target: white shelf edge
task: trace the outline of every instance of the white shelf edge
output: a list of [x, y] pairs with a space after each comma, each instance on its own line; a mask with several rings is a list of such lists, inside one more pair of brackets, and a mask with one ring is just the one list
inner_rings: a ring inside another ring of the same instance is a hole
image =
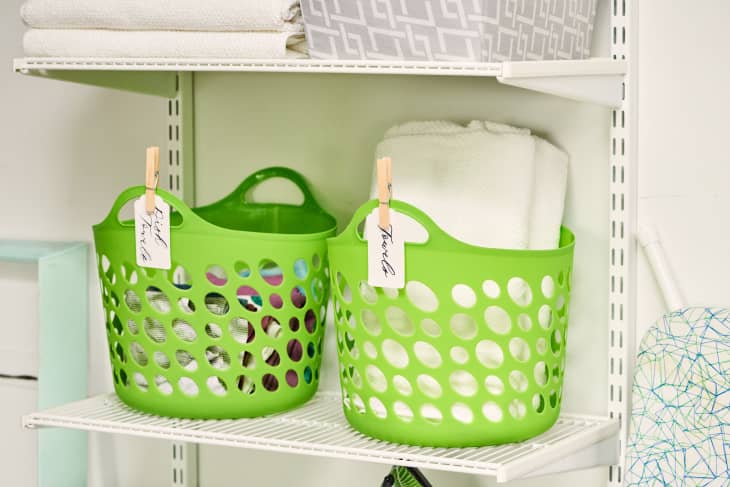
[[[622, 83], [627, 63], [602, 57], [582, 60], [565, 60], [475, 63], [397, 61], [325, 60], [301, 59], [294, 60], [244, 59], [168, 59], [146, 58], [38, 58], [17, 58], [13, 62], [14, 70], [20, 73], [79, 82], [170, 97], [173, 84], [168, 76], [176, 72], [257, 72], [349, 74], [412, 75], [470, 77], [494, 77], [501, 83], [576, 100], [617, 107], [623, 98]], [[148, 79], [154, 72], [158, 79]], [[125, 71], [126, 77], [117, 74]]]
[[286, 413], [259, 419], [215, 421], [171, 419], [136, 412], [124, 406], [114, 394], [102, 395], [42, 412], [30, 414], [22, 418], [25, 428], [57, 427], [197, 443], [390, 464], [400, 464], [423, 468], [491, 476], [502, 482], [529, 476], [535, 472], [542, 474], [613, 464], [617, 459], [618, 422], [604, 417], [564, 414], [550, 431], [523, 443], [480, 448], [454, 449], [413, 447], [388, 443], [368, 438], [352, 430], [344, 420], [338, 394], [320, 393], [306, 405]]

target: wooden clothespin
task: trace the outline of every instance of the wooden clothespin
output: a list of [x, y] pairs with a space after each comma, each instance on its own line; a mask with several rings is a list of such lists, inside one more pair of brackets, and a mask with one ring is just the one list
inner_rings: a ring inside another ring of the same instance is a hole
[[145, 178], [146, 196], [146, 202], [145, 207], [148, 214], [150, 214], [154, 212], [156, 204], [155, 199], [155, 195], [159, 179], [160, 157], [159, 147], [148, 147], [146, 151], [146, 174]]
[[392, 197], [392, 162], [388, 156], [377, 160], [377, 180], [379, 204], [379, 228], [387, 230], [390, 226], [390, 201]]

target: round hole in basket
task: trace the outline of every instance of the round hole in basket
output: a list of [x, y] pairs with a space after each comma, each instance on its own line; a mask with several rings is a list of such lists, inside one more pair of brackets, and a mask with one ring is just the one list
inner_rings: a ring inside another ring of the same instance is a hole
[[404, 377], [400, 375], [395, 375], [392, 380], [394, 388], [403, 396], [410, 396], [413, 392], [412, 386], [408, 380]]
[[276, 318], [272, 316], [268, 315], [262, 318], [261, 323], [263, 331], [270, 337], [276, 339], [280, 337], [282, 333], [282, 328], [280, 324]]
[[493, 305], [486, 308], [484, 315], [484, 318], [489, 328], [496, 333], [504, 336], [510, 332], [512, 325], [511, 317], [505, 309], [497, 305]]
[[296, 371], [292, 369], [291, 369], [286, 372], [285, 377], [287, 385], [291, 387], [295, 387], [298, 385], [299, 381], [299, 377]]
[[262, 379], [262, 384], [265, 390], [272, 392], [278, 390], [279, 386], [279, 382], [277, 378], [272, 374], [265, 374]]
[[141, 301], [139, 297], [135, 291], [130, 289], [124, 292], [124, 301], [130, 311], [137, 313], [141, 312], [142, 306]]
[[190, 323], [182, 319], [173, 319], [172, 328], [174, 333], [179, 339], [185, 342], [194, 342], [197, 338], [197, 333]]
[[401, 335], [408, 336], [413, 335], [415, 328], [408, 315], [404, 310], [396, 306], [389, 306], [386, 310], [386, 321], [394, 331]]
[[291, 301], [294, 306], [299, 309], [304, 308], [307, 302], [307, 295], [305, 289], [301, 286], [296, 286], [291, 290], [290, 297]]
[[272, 367], [276, 367], [280, 364], [281, 360], [279, 353], [272, 347], [264, 347], [261, 353], [262, 358], [265, 363]]
[[252, 369], [256, 367], [256, 360], [254, 356], [251, 352], [247, 351], [242, 351], [239, 355], [239, 362], [243, 368]]
[[455, 403], [451, 408], [451, 413], [454, 419], [462, 423], [467, 424], [471, 424], [474, 420], [474, 414], [469, 406], [463, 403]]
[[503, 412], [500, 406], [494, 402], [488, 401], [490, 402], [485, 402], [482, 408], [482, 412], [485, 418], [490, 421], [496, 423], [501, 421], [503, 417]]
[[443, 389], [441, 385], [433, 376], [426, 374], [419, 374], [416, 380], [416, 384], [421, 392], [428, 397], [436, 399], [442, 396], [443, 392]]
[[420, 310], [426, 312], [433, 312], [439, 307], [439, 301], [433, 290], [425, 284], [419, 281], [410, 281], [406, 284], [405, 291], [406, 295], [411, 303]]
[[226, 350], [219, 346], [215, 345], [216, 346], [210, 346], [206, 348], [205, 353], [207, 361], [212, 367], [221, 370], [225, 370], [229, 368], [231, 364], [230, 356]]
[[307, 366], [308, 367], [305, 367], [303, 375], [304, 381], [309, 385], [312, 381], [312, 372], [311, 367]]
[[520, 337], [515, 337], [510, 340], [509, 345], [510, 353], [513, 358], [519, 362], [525, 362], [529, 361], [531, 355], [530, 351], [530, 347], [527, 341]]
[[137, 324], [134, 320], [130, 319], [127, 322], [127, 327], [129, 331], [132, 335], [136, 335], [139, 333], [139, 329]]
[[130, 346], [130, 354], [135, 362], [141, 366], [145, 366], [148, 364], [149, 360], [147, 353], [144, 348], [140, 344], [136, 342], [132, 342]]
[[195, 306], [192, 300], [186, 297], [178, 298], [178, 306], [181, 311], [187, 314], [191, 314], [195, 313]]
[[459, 346], [453, 346], [450, 351], [450, 356], [454, 363], [462, 365], [469, 361], [469, 354], [467, 350], [463, 347]]
[[450, 328], [454, 335], [463, 340], [472, 340], [477, 334], [477, 325], [475, 320], [469, 315], [462, 313], [457, 313], [450, 319]]
[[473, 289], [469, 286], [461, 283], [454, 286], [451, 291], [451, 295], [454, 302], [458, 305], [464, 308], [471, 308], [475, 306], [477, 301], [477, 296]]
[[220, 326], [214, 323], [209, 323], [205, 325], [205, 331], [207, 336], [214, 339], [218, 339], [222, 337], [222, 330]]
[[206, 384], [210, 391], [214, 394], [218, 396], [225, 396], [227, 392], [227, 386], [225, 382], [221, 377], [215, 376], [211, 376], [206, 380]]
[[382, 330], [381, 326], [380, 321], [375, 313], [368, 308], [362, 310], [361, 316], [361, 320], [364, 327], [371, 335], [376, 336], [380, 335]]
[[414, 344], [413, 350], [415, 355], [419, 362], [428, 368], [438, 368], [442, 365], [443, 361], [440, 353], [434, 346], [427, 342], [419, 341]]
[[259, 273], [262, 279], [268, 284], [272, 286], [278, 286], [282, 284], [284, 280], [284, 274], [279, 265], [274, 261], [270, 259], [264, 259], [259, 264]]
[[287, 353], [289, 357], [292, 361], [297, 362], [301, 360], [303, 355], [303, 348], [300, 341], [296, 339], [293, 339], [288, 342], [287, 347]]
[[246, 278], [250, 277], [251, 273], [251, 269], [248, 263], [239, 260], [235, 262], [234, 267], [234, 271], [236, 275], [241, 278]]
[[196, 384], [194, 380], [188, 377], [183, 377], [178, 380], [178, 385], [182, 393], [187, 396], [194, 397], [199, 394], [199, 388], [197, 384]]
[[371, 364], [366, 367], [366, 377], [368, 382], [373, 389], [378, 392], [382, 393], [386, 391], [388, 386], [387, 379], [385, 375], [376, 365]]
[[209, 312], [215, 315], [220, 316], [226, 315], [229, 311], [230, 307], [227, 299], [221, 294], [217, 292], [211, 292], [206, 295], [204, 300], [205, 306]]
[[501, 347], [496, 343], [490, 340], [481, 340], [476, 346], [476, 356], [478, 361], [485, 367], [491, 369], [496, 369], [500, 367], [504, 360], [504, 354]]
[[485, 280], [482, 284], [482, 290], [485, 296], [491, 299], [497, 299], [500, 295], [501, 290], [497, 282], [493, 280]]
[[452, 389], [455, 392], [459, 395], [465, 397], [471, 397], [477, 394], [478, 388], [478, 384], [476, 379], [470, 372], [463, 370], [458, 370], [449, 375], [449, 382]]
[[175, 353], [175, 358], [180, 367], [185, 370], [189, 372], [195, 372], [198, 368], [198, 364], [196, 359], [191, 353], [186, 350], [179, 349]]
[[437, 424], [441, 423], [443, 420], [443, 414], [439, 408], [432, 404], [424, 404], [420, 409], [420, 413], [423, 419], [430, 423]]
[[238, 287], [236, 295], [239, 303], [246, 311], [256, 312], [261, 309], [263, 305], [263, 300], [261, 294], [254, 288], [247, 285]]
[[[179, 264], [173, 266], [172, 270], [168, 273], [169, 282], [178, 289], [183, 290], [191, 289], [193, 284], [192, 276], [184, 266]], [[141, 268], [146, 275], [150, 279], [155, 277], [155, 270], [143, 267]]]
[[535, 381], [538, 386], [543, 387], [547, 384], [549, 376], [549, 372], [547, 364], [543, 360], [535, 364], [534, 371], [534, 375]]
[[405, 368], [409, 363], [409, 357], [407, 352], [401, 343], [391, 339], [385, 339], [382, 343], [382, 349], [383, 355], [388, 363], [394, 367], [399, 368]]
[[295, 276], [300, 280], [304, 280], [308, 277], [309, 273], [309, 267], [306, 260], [302, 258], [298, 258], [294, 263], [293, 267]]
[[144, 375], [136, 371], [133, 375], [133, 381], [138, 388], [143, 392], [147, 392], [149, 388], [149, 385], [147, 380], [144, 376]]
[[308, 332], [312, 334], [316, 331], [317, 325], [317, 319], [315, 314], [313, 310], [309, 309], [305, 314], [304, 320], [305, 322], [305, 327]]
[[155, 351], [153, 355], [155, 363], [160, 367], [164, 369], [169, 369], [171, 363], [169, 357], [164, 353], [160, 351]]
[[312, 281], [311, 288], [311, 295], [314, 302], [320, 302], [324, 299], [325, 295], [325, 288], [323, 280], [318, 277], [314, 277]]
[[359, 286], [359, 292], [362, 299], [368, 304], [373, 305], [377, 303], [378, 297], [376, 290], [365, 281], [360, 281]]
[[533, 408], [537, 413], [541, 413], [544, 411], [545, 407], [545, 400], [542, 394], [536, 394], [533, 396], [532, 403]]
[[144, 328], [145, 332], [149, 338], [153, 341], [157, 343], [163, 343], [167, 340], [167, 336], [164, 325], [158, 320], [153, 318], [146, 317], [144, 320]]
[[545, 329], [549, 329], [552, 325], [553, 319], [553, 311], [549, 305], [542, 305], [538, 312], [538, 321], [541, 327]]
[[246, 395], [250, 395], [254, 394], [256, 390], [256, 386], [252, 378], [248, 376], [244, 375], [239, 375], [236, 379], [236, 386], [239, 391]]
[[548, 299], [552, 299], [555, 293], [555, 283], [551, 275], [547, 275], [542, 278], [541, 284], [541, 290], [544, 297]]
[[407, 404], [402, 401], [395, 401], [393, 405], [394, 412], [397, 418], [407, 423], [413, 422], [414, 416], [413, 411]]
[[284, 304], [284, 300], [283, 299], [280, 295], [276, 293], [272, 293], [269, 297], [269, 304], [275, 309], [280, 309], [282, 308]]
[[208, 267], [205, 273], [206, 278], [208, 282], [215, 286], [224, 286], [228, 281], [228, 276], [225, 270], [222, 266], [216, 264]]
[[233, 339], [239, 343], [244, 344], [253, 342], [255, 338], [255, 332], [254, 328], [249, 321], [241, 317], [236, 317], [231, 320], [229, 326], [229, 332]]

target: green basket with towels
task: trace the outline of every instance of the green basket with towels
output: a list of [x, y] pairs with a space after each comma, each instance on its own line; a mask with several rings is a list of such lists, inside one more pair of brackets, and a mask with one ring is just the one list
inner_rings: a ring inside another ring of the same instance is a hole
[[417, 221], [429, 233], [426, 243], [406, 243], [406, 285], [404, 289], [374, 288], [368, 284], [367, 245], [357, 228], [379, 203], [374, 199], [361, 207], [343, 233], [328, 240], [331, 283], [336, 325], [340, 380], [345, 417], [356, 430], [375, 438], [412, 445], [447, 447], [483, 446], [524, 440], [548, 430], [558, 418], [561, 402], [574, 237], [568, 229], [562, 228], [559, 248], [552, 250], [513, 250], [484, 248], [465, 244], [448, 235], [420, 210], [403, 202], [391, 201], [391, 208]]
[[[124, 403], [139, 410], [160, 415], [189, 418], [228, 418], [253, 417], [290, 409], [312, 398], [318, 387], [328, 287], [326, 238], [335, 234], [336, 221], [318, 205], [301, 175], [287, 168], [275, 167], [256, 172], [245, 180], [232, 194], [213, 204], [193, 209], [171, 194], [158, 189], [157, 194], [171, 206], [171, 270], [143, 268], [136, 264], [134, 221], [120, 221], [119, 212], [126, 203], [143, 195], [145, 187], [129, 188], [119, 196], [105, 220], [93, 227], [115, 390]], [[246, 196], [257, 185], [270, 178], [285, 178], [296, 184], [305, 197], [301, 205], [250, 202]]]

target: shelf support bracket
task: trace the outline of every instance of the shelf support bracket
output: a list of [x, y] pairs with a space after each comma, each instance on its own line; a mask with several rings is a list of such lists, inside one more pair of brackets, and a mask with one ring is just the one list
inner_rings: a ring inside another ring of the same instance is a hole
[[65, 81], [150, 95], [166, 98], [175, 98], [177, 89], [176, 84], [177, 73], [162, 71], [140, 71], [68, 70], [30, 69], [24, 68], [15, 70], [22, 74], [49, 79]]
[[623, 99], [623, 86], [625, 67], [625, 62], [607, 62], [601, 59], [592, 59], [585, 61], [546, 61], [538, 63], [528, 61], [512, 62], [504, 62], [502, 68], [502, 74], [496, 78], [500, 83], [508, 85], [579, 101], [588, 102], [614, 108], [621, 106]]

